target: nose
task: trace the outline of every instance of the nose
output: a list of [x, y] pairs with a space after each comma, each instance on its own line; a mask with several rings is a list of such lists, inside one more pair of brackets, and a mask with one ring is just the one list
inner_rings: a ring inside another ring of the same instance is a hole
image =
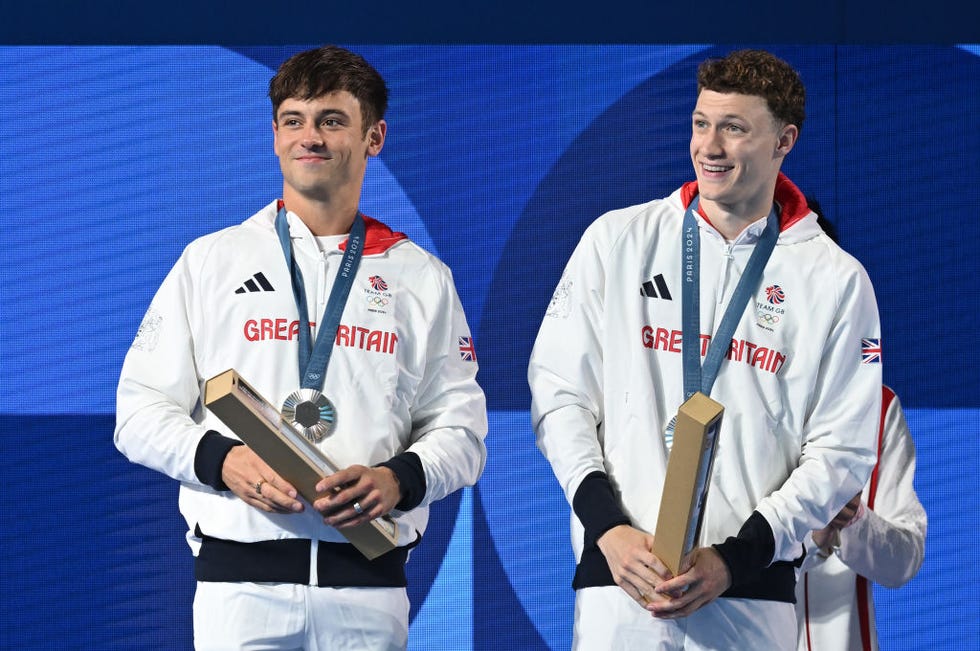
[[312, 122], [304, 126], [301, 141], [302, 146], [309, 149], [319, 147], [323, 145], [324, 141], [317, 124]]
[[717, 129], [711, 128], [700, 134], [700, 148], [702, 152], [710, 156], [722, 156], [724, 152], [723, 143], [720, 133]]

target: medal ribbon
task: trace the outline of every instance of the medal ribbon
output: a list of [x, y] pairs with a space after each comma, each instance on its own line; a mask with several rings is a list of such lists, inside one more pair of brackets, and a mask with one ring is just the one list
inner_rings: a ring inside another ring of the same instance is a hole
[[706, 353], [703, 368], [701, 363], [700, 318], [700, 235], [695, 214], [699, 204], [699, 197], [695, 196], [685, 214], [683, 225], [682, 248], [682, 352], [685, 401], [698, 391], [708, 395], [720, 369], [721, 364], [730, 347], [733, 334], [749, 299], [755, 292], [761, 279], [763, 271], [777, 241], [779, 232], [779, 219], [775, 207], [770, 211], [765, 228], [756, 245], [728, 304], [717, 332], [711, 340]]
[[308, 306], [305, 287], [301, 272], [293, 256], [285, 207], [281, 208], [276, 217], [275, 226], [291, 276], [292, 289], [299, 313], [299, 371], [301, 387], [321, 391], [340, 322], [362, 256], [366, 227], [360, 212], [355, 216], [338, 272], [330, 293], [319, 327], [315, 343], [311, 343]]

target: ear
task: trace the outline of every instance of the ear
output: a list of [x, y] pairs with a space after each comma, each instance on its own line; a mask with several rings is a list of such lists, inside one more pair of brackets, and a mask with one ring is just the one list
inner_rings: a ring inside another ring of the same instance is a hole
[[785, 156], [791, 151], [798, 139], [799, 133], [799, 129], [796, 125], [790, 124], [786, 124], [779, 130], [777, 144], [777, 155]]
[[277, 122], [274, 118], [272, 122], [273, 138], [273, 143], [274, 151], [278, 151], [278, 126]]
[[386, 135], [387, 126], [385, 120], [380, 120], [370, 127], [367, 134], [367, 154], [370, 156], [377, 156], [381, 151], [383, 147]]

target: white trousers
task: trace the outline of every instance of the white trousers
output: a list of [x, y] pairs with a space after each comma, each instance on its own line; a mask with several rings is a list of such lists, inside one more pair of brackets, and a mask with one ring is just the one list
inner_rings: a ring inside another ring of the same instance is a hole
[[333, 588], [286, 584], [198, 582], [193, 607], [195, 649], [199, 651], [255, 651], [262, 650], [345, 651], [403, 651], [407, 646], [409, 606], [406, 590], [402, 588]]
[[794, 604], [771, 601], [740, 599], [717, 599], [685, 618], [666, 620], [655, 618], [635, 602], [618, 586], [583, 588], [576, 592], [573, 651], [795, 651], [797, 631]]

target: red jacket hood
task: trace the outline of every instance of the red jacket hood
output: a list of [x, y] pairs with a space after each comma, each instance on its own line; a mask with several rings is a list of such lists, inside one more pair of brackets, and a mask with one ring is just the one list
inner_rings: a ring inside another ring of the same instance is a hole
[[[399, 241], [409, 239], [405, 233], [392, 231], [385, 223], [362, 214], [366, 229], [363, 255], [371, 255], [383, 253]], [[283, 209], [285, 203], [280, 198], [277, 202], [277, 210]], [[342, 251], [346, 249], [346, 239], [337, 247]]]
[[[780, 223], [780, 231], [784, 231], [810, 213], [805, 196], [781, 171], [777, 178], [774, 195], [774, 200], [781, 206]], [[698, 193], [697, 181], [692, 181], [683, 185], [681, 189], [681, 200], [686, 209], [694, 198]]]
[[[380, 254], [385, 252], [395, 244], [402, 240], [409, 239], [405, 233], [392, 231], [387, 225], [382, 222], [368, 216], [362, 214], [366, 226], [365, 243], [363, 254], [368, 255]], [[339, 245], [340, 250], [346, 250], [347, 239]]]

